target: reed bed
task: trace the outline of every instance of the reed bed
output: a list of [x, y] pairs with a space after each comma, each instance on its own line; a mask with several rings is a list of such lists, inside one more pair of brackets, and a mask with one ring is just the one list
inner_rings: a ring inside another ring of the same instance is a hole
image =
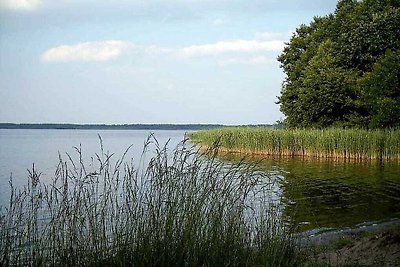
[[327, 129], [282, 129], [237, 127], [235, 128], [224, 128], [207, 130], [191, 133], [190, 138], [199, 145], [203, 147], [210, 146], [217, 141], [220, 145], [222, 150], [229, 152], [236, 152], [258, 154], [286, 156], [296, 156], [324, 158], [342, 158], [349, 159], [370, 160], [374, 159], [381, 160], [400, 160], [400, 130], [378, 130], [344, 129], [333, 128]]
[[201, 153], [184, 142], [172, 151], [151, 138], [145, 144], [143, 155], [149, 155], [149, 149], [155, 154], [148, 159], [144, 156], [137, 165], [142, 167], [135, 167], [133, 161], [125, 160], [126, 152], [121, 159], [114, 159], [113, 154], [105, 153], [101, 142], [101, 152], [95, 155], [89, 163], [85, 162], [80, 148], [76, 148], [76, 156], [59, 157], [59, 165], [51, 182], [41, 181], [41, 175], [34, 167], [30, 170], [27, 185], [23, 188], [14, 188], [10, 180], [11, 192], [9, 205], [0, 209], [0, 266], [295, 266], [299, 260], [292, 236], [279, 220], [279, 207], [268, 200], [269, 178], [257, 172], [255, 167], [241, 162], [227, 165], [214, 157], [218, 152], [216, 147]]

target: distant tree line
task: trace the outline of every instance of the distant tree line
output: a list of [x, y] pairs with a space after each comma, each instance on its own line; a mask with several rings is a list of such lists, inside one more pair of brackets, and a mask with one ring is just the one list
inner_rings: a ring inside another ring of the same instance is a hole
[[48, 123], [36, 124], [26, 124], [4, 123], [0, 123], [0, 129], [74, 129], [81, 130], [85, 129], [89, 130], [93, 129], [98, 130], [195, 130], [221, 127], [224, 125], [212, 124], [52, 124]]
[[321, 17], [315, 17], [309, 25], [302, 25], [297, 28], [278, 60], [287, 76], [283, 84], [281, 94], [278, 101], [282, 112], [286, 115], [285, 124], [290, 127], [327, 127], [331, 126], [346, 127], [381, 128], [400, 127], [400, 0], [340, 0], [334, 13]]
[[215, 128], [230, 127], [244, 126], [249, 127], [276, 127], [273, 125], [266, 124], [254, 125], [240, 125], [230, 126], [219, 124], [110, 124], [51, 124], [47, 123], [37, 124], [27, 124], [5, 123], [0, 123], [0, 129], [65, 129], [88, 130], [203, 130]]

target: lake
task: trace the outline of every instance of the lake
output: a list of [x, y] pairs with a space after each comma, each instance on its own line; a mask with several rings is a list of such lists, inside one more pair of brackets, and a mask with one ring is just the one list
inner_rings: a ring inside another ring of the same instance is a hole
[[[377, 161], [367, 161], [361, 162], [345, 160], [321, 159], [310, 158], [306, 159], [285, 157], [272, 158], [268, 157], [249, 157], [248, 161], [260, 161], [260, 168], [279, 180], [281, 195], [285, 208], [283, 213], [286, 220], [292, 225], [299, 227], [298, 231], [320, 228], [337, 228], [350, 227], [365, 222], [376, 221], [394, 218], [400, 218], [400, 164], [396, 162], [389, 162], [381, 163]], [[244, 157], [239, 155], [231, 154], [223, 157], [230, 161], [236, 161]]]
[[[259, 168], [268, 174], [272, 179], [277, 181], [284, 206], [283, 216], [288, 223], [299, 227], [299, 231], [317, 228], [332, 227], [336, 228], [350, 226], [369, 221], [400, 217], [400, 164], [396, 163], [363, 162], [303, 159], [295, 158], [263, 158]], [[144, 143], [150, 132], [145, 130], [15, 130], [0, 130], [0, 205], [6, 205], [9, 192], [8, 182], [12, 173], [14, 186], [21, 187], [26, 184], [28, 175], [27, 170], [34, 163], [37, 170], [42, 173], [41, 180], [45, 181], [51, 179], [59, 161], [58, 157], [59, 153], [66, 160], [66, 153], [76, 158], [75, 147], [81, 147], [84, 161], [88, 162], [95, 153], [100, 153], [99, 135], [101, 136], [105, 150], [115, 153], [114, 158], [121, 157], [126, 149], [132, 145], [126, 157], [127, 161], [133, 157], [135, 163], [140, 158]], [[162, 145], [169, 140], [169, 146], [171, 150], [183, 139], [186, 131], [168, 131], [159, 130], [152, 131]], [[236, 155], [226, 155], [221, 158], [230, 161], [237, 161], [242, 156]]]
[[141, 156], [145, 140], [152, 133], [154, 133], [158, 141], [163, 144], [169, 141], [169, 147], [172, 149], [183, 139], [186, 131], [162, 130], [157, 131], [141, 130], [55, 130], [0, 129], [0, 205], [7, 203], [9, 191], [9, 180], [11, 174], [14, 186], [22, 186], [26, 184], [28, 176], [27, 169], [31, 169], [34, 162], [36, 168], [41, 174], [41, 180], [44, 181], [51, 179], [55, 171], [59, 161], [58, 155], [60, 154], [64, 160], [68, 160], [66, 153], [76, 158], [77, 154], [74, 148], [81, 145], [82, 153], [87, 164], [95, 154], [101, 154], [99, 134], [103, 141], [104, 150], [114, 154], [113, 158], [116, 159], [120, 158], [128, 147], [133, 145], [126, 156], [127, 161], [133, 158], [136, 162]]

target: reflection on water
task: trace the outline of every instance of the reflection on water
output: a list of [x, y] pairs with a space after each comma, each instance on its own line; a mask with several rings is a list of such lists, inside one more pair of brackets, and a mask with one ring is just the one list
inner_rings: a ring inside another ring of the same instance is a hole
[[[309, 229], [325, 227], [340, 227], [351, 226], [363, 222], [395, 217], [400, 217], [400, 163], [353, 162], [291, 158], [262, 158], [259, 168], [273, 178], [278, 186], [272, 186], [271, 200], [275, 200], [277, 196], [281, 198], [284, 206], [282, 213], [285, 219], [293, 226], [298, 226], [300, 231]], [[84, 130], [0, 130], [0, 206], [8, 204], [9, 192], [8, 180], [12, 172], [14, 185], [21, 187], [25, 185], [27, 180], [27, 170], [34, 161], [38, 170], [42, 173], [41, 180], [51, 180], [58, 163], [58, 152], [68, 152], [71, 156], [76, 154], [73, 147], [81, 144], [84, 155], [92, 156], [99, 152], [99, 144], [98, 133], [103, 137], [105, 147], [111, 152], [116, 152], [114, 159], [118, 159], [128, 146], [134, 144], [126, 158], [140, 159], [144, 141], [149, 136], [149, 131], [106, 131]], [[168, 140], [171, 149], [184, 138], [185, 131], [155, 131], [155, 135], [162, 145]], [[242, 156], [235, 154], [221, 156], [227, 160], [240, 160]], [[249, 159], [249, 161], [260, 160], [260, 158]]]
[[[355, 162], [331, 160], [324, 160], [289, 158], [270, 158], [262, 158], [260, 168], [267, 172], [279, 182], [282, 201], [285, 206], [283, 216], [291, 225], [299, 227], [299, 231], [317, 228], [328, 227], [338, 228], [352, 226], [364, 222], [396, 217], [400, 217], [400, 164], [395, 162], [382, 164], [378, 162]], [[237, 160], [244, 157], [236, 154], [221, 156], [228, 160]], [[246, 159], [252, 161], [261, 159], [255, 157]]]

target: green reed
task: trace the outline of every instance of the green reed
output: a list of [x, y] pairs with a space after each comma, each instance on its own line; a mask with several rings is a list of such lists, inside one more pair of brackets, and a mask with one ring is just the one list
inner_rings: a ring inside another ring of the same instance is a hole
[[[30, 170], [28, 184], [23, 188], [15, 188], [10, 180], [11, 192], [9, 205], [0, 210], [0, 266], [294, 266], [299, 259], [292, 237], [279, 219], [279, 206], [268, 200], [270, 180], [264, 174], [257, 172], [255, 166], [241, 163], [223, 163], [214, 156], [219, 152], [214, 146], [202, 154], [184, 141], [170, 152], [166, 145], [162, 146], [154, 139], [150, 138], [146, 143], [142, 158], [136, 168], [133, 162], [125, 159], [127, 152], [119, 159], [115, 160], [113, 154], [105, 153], [101, 142], [101, 153], [95, 155], [89, 163], [85, 162], [80, 148], [76, 148], [76, 156], [59, 157], [59, 165], [51, 182], [41, 181], [41, 176], [34, 167]], [[145, 159], [149, 149], [153, 150], [150, 159]]]
[[190, 138], [198, 144], [204, 147], [208, 147], [217, 141], [225, 151], [275, 155], [298, 156], [362, 159], [400, 160], [400, 130], [378, 130], [344, 129], [335, 128], [325, 129], [277, 129], [263, 128], [238, 127], [236, 128], [224, 128], [207, 130], [191, 133]]

